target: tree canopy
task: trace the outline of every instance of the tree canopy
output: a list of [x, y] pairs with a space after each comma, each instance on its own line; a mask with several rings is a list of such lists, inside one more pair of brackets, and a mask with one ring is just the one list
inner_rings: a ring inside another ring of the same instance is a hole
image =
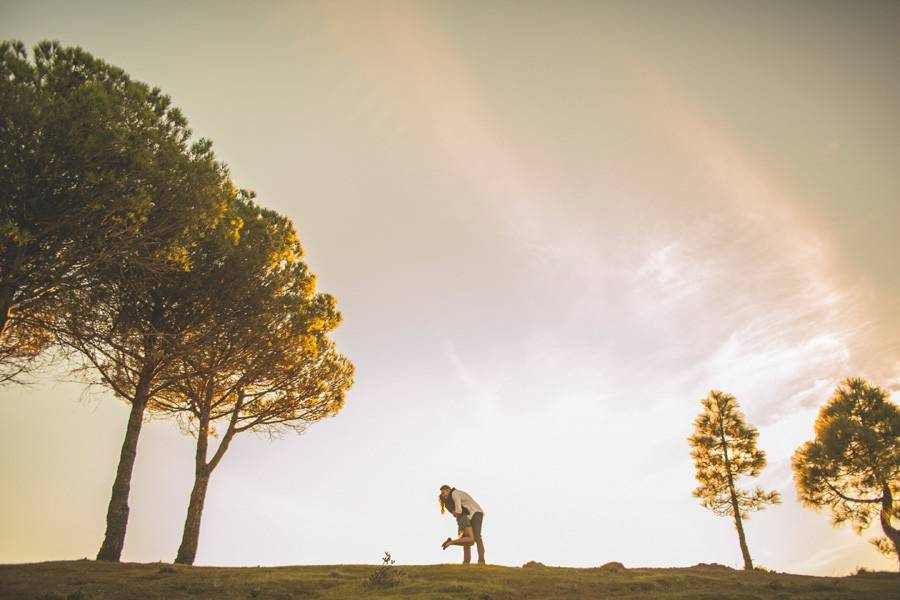
[[793, 456], [792, 465], [799, 498], [804, 505], [817, 509], [830, 508], [834, 525], [849, 523], [861, 534], [877, 516], [886, 536], [872, 541], [881, 552], [900, 558], [900, 530], [893, 523], [900, 519], [900, 409], [890, 400], [886, 391], [860, 378], [847, 378], [835, 391], [832, 397], [820, 410], [814, 425], [815, 438], [798, 448]]
[[69, 292], [93, 284], [99, 273], [140, 268], [152, 274], [184, 261], [186, 232], [206, 228], [220, 217], [223, 204], [212, 190], [220, 187], [226, 175], [224, 167], [214, 162], [209, 141], [190, 142], [191, 132], [184, 117], [159, 90], [131, 80], [121, 69], [111, 66], [78, 48], [64, 47], [55, 42], [42, 42], [35, 47], [31, 58], [21, 42], [0, 43], [0, 328], [0, 358], [4, 374], [17, 373], [53, 339], [46, 334], [47, 324], [56, 317], [58, 301]]
[[[209, 479], [236, 434], [246, 431], [259, 431], [272, 434], [282, 429], [303, 430], [308, 424], [337, 413], [352, 382], [353, 368], [349, 361], [337, 353], [327, 336], [341, 321], [332, 296], [315, 292], [315, 279], [302, 260], [302, 248], [290, 221], [274, 212], [259, 207], [244, 197], [233, 203], [234, 218], [242, 224], [234, 244], [221, 245], [222, 236], [211, 236], [198, 245], [194, 270], [183, 275], [200, 294], [194, 301], [212, 307], [194, 323], [190, 353], [178, 353], [178, 359], [168, 364], [173, 373], [161, 379], [172, 383], [154, 395], [148, 410], [178, 415], [184, 428], [196, 435], [195, 476], [182, 541], [175, 562], [192, 564], [197, 550], [201, 516]], [[221, 426], [221, 440], [210, 457], [209, 437], [216, 434], [216, 422]]]

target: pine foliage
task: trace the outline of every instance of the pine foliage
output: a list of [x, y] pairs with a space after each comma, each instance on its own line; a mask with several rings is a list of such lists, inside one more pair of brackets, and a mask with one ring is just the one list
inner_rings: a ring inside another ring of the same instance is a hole
[[868, 528], [874, 519], [879, 519], [883, 530], [890, 540], [878, 537], [873, 543], [884, 554], [897, 554], [900, 530], [892, 524], [900, 519], [900, 411], [889, 399], [886, 391], [860, 378], [847, 378], [835, 391], [831, 399], [821, 408], [814, 425], [815, 439], [803, 444], [794, 454], [792, 465], [799, 498], [803, 504], [814, 509], [830, 508], [834, 525], [850, 523], [858, 533]]
[[702, 402], [704, 409], [695, 421], [695, 432], [689, 439], [692, 449], [691, 453], [696, 469], [696, 478], [700, 484], [692, 494], [701, 500], [702, 505], [718, 516], [734, 516], [734, 505], [737, 504], [740, 518], [747, 518], [749, 512], [763, 509], [768, 504], [780, 503], [780, 495], [777, 491], [767, 492], [758, 487], [751, 491], [738, 488], [734, 482], [741, 476], [758, 477], [766, 464], [765, 452], [757, 448], [758, 430], [747, 424], [736, 400], [732, 395], [713, 390]]

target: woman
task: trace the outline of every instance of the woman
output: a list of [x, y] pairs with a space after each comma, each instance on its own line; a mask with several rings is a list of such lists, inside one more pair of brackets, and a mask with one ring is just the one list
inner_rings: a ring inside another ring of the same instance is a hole
[[459, 513], [456, 517], [458, 528], [458, 538], [455, 540], [449, 537], [442, 543], [442, 549], [445, 549], [452, 545], [463, 546], [467, 552], [475, 542], [475, 538], [472, 524], [469, 518], [467, 510], [457, 511], [452, 497], [441, 493], [438, 498], [441, 512], [441, 515], [448, 511], [452, 515]]

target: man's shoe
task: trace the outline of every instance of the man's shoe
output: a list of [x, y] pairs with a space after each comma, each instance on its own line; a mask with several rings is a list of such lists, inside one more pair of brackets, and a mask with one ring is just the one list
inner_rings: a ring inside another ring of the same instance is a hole
[[445, 550], [451, 545], [452, 539], [453, 538], [448, 537], [442, 544], [442, 549]]

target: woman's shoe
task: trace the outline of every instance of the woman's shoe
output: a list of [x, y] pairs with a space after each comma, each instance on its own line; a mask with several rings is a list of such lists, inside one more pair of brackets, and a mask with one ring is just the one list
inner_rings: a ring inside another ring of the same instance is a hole
[[451, 545], [452, 539], [453, 538], [448, 537], [442, 544], [442, 549], [445, 550]]

